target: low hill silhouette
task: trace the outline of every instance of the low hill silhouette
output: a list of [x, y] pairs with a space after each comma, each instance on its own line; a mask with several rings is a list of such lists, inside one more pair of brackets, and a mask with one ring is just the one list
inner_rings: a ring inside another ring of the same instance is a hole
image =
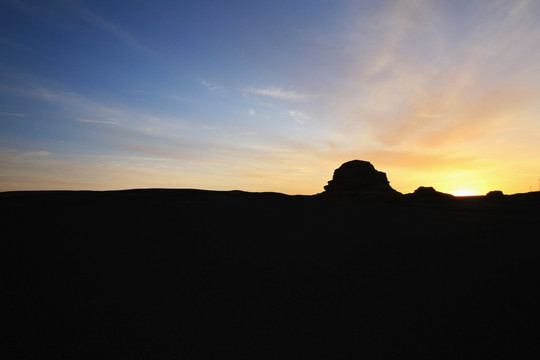
[[[116, 191], [49, 191], [0, 193], [0, 212], [4, 233], [1, 251], [3, 270], [2, 308], [7, 316], [3, 326], [10, 330], [0, 354], [4, 358], [130, 358], [134, 359], [207, 358], [292, 358], [307, 357], [341, 359], [357, 358], [476, 359], [536, 358], [539, 354], [536, 335], [540, 317], [537, 279], [540, 244], [536, 239], [540, 209], [540, 192], [459, 198], [424, 187], [404, 196], [391, 189], [385, 174], [361, 161], [338, 168], [323, 194], [312, 196], [187, 189], [147, 189]], [[391, 198], [356, 196], [357, 193], [393, 194]], [[367, 173], [370, 180], [359, 179]]]

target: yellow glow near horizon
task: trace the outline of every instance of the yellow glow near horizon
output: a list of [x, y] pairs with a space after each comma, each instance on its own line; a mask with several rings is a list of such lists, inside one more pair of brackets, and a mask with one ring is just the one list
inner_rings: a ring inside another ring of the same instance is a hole
[[460, 197], [461, 196], [472, 196], [481, 195], [476, 191], [471, 189], [467, 189], [463, 188], [465, 189], [458, 189], [451, 192], [452, 195]]

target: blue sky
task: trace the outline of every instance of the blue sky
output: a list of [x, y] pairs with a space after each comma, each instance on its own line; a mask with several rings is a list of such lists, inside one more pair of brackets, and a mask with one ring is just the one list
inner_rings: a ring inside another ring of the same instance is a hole
[[540, 3], [533, 1], [69, 1], [0, 0], [0, 190], [61, 189], [116, 189], [150, 187], [232, 189], [309, 194], [319, 192], [340, 164], [353, 158], [371, 161], [377, 169], [387, 172], [392, 186], [405, 193], [425, 184], [447, 192], [500, 190], [521, 193], [537, 186], [539, 175], [540, 45]]

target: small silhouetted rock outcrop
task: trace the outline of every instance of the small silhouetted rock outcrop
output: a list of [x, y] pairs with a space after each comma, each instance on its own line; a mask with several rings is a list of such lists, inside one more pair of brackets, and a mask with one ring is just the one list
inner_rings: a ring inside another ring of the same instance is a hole
[[500, 198], [504, 197], [504, 195], [502, 191], [498, 190], [493, 190], [495, 191], [491, 191], [486, 194], [486, 197], [491, 198]]
[[498, 190], [488, 192], [485, 196], [485, 198], [489, 200], [500, 200], [505, 198], [505, 196], [502, 191]]
[[385, 173], [376, 170], [370, 162], [359, 160], [353, 160], [343, 164], [334, 171], [333, 177], [324, 188], [326, 194], [350, 194], [382, 196], [388, 195], [393, 196], [402, 195], [391, 187]]
[[421, 186], [415, 190], [412, 194], [407, 194], [408, 198], [427, 200], [449, 199], [454, 197], [453, 195], [437, 191], [432, 187], [427, 187]]

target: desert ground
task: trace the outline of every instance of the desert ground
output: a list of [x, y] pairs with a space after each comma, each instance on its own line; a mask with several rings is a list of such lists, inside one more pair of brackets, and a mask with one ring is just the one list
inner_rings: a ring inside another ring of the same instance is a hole
[[533, 359], [540, 355], [537, 333], [540, 322], [539, 239], [540, 192], [492, 197], [440, 198], [405, 196], [395, 199], [369, 199], [350, 196], [292, 196], [276, 193], [159, 189], [118, 191], [49, 191], [0, 193], [0, 209], [3, 226], [2, 247], [2, 307], [9, 332], [1, 351], [4, 359], [97, 359], [101, 358], [162, 359], [180, 358], [259, 359], [309, 358], [348, 359], [361, 356], [367, 359]]

